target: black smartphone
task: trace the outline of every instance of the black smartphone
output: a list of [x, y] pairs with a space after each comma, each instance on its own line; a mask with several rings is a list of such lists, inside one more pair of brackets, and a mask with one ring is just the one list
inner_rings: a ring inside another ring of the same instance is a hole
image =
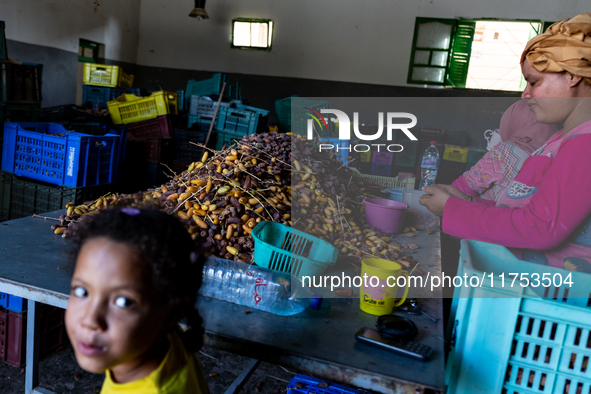
[[432, 349], [431, 347], [414, 342], [383, 337], [378, 331], [365, 327], [358, 331], [355, 335], [356, 340], [374, 346], [411, 358], [422, 361], [426, 361], [432, 353]]

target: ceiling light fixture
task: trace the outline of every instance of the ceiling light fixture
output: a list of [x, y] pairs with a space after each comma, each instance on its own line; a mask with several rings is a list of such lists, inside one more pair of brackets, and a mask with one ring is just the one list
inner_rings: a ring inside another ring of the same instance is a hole
[[205, 4], [206, 0], [195, 0], [195, 7], [189, 15], [191, 17], [195, 17], [197, 20], [208, 19], [210, 18], [205, 10]]

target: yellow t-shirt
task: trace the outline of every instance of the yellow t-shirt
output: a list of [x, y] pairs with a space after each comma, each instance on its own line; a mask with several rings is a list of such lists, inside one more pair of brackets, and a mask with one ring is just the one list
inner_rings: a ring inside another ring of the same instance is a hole
[[166, 355], [156, 370], [155, 370], [148, 376], [139, 380], [121, 384], [116, 383], [112, 380], [110, 371], [106, 370], [106, 377], [102, 387], [101, 394], [134, 394], [138, 393], [147, 394], [183, 394], [187, 393], [202, 394], [210, 394], [202, 367], [194, 353], [187, 352], [177, 332], [173, 330], [168, 335], [170, 346]]

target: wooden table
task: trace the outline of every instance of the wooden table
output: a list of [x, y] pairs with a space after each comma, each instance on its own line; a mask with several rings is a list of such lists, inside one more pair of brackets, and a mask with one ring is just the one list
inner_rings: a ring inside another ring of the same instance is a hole
[[[354, 334], [362, 327], [374, 327], [377, 317], [361, 312], [358, 298], [344, 299], [325, 299], [320, 310], [307, 310], [295, 316], [283, 317], [255, 310], [244, 314], [245, 307], [206, 297], [200, 297], [199, 308], [205, 322], [205, 345], [277, 364], [332, 381], [382, 393], [441, 393], [445, 391], [442, 304], [439, 291], [422, 290], [423, 298], [422, 303], [427, 314], [440, 318], [436, 324], [424, 315], [410, 317], [419, 327], [420, 334], [415, 340], [435, 349], [429, 361], [420, 362], [362, 344], [355, 341]], [[35, 217], [29, 217], [0, 223], [0, 291], [28, 299], [26, 393], [49, 393], [38, 386], [38, 336], [36, 312], [36, 302], [66, 308], [70, 289], [70, 241], [52, 233], [49, 227], [56, 222]], [[438, 231], [431, 235], [421, 232], [411, 240], [421, 246], [415, 256], [424, 271], [436, 276], [441, 270], [440, 237]], [[64, 211], [56, 211], [43, 215], [56, 218]]]

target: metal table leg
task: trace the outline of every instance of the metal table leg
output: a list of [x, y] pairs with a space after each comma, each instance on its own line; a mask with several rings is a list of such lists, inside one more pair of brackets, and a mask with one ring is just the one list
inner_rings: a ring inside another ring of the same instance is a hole
[[225, 392], [224, 394], [234, 394], [239, 392], [243, 387], [251, 376], [257, 369], [261, 362], [260, 360], [252, 359], [247, 366], [242, 372], [234, 381]]
[[36, 302], [28, 299], [27, 324], [26, 355], [25, 393], [26, 394], [53, 394], [52, 392], [38, 387], [39, 383], [39, 323], [36, 311]]

